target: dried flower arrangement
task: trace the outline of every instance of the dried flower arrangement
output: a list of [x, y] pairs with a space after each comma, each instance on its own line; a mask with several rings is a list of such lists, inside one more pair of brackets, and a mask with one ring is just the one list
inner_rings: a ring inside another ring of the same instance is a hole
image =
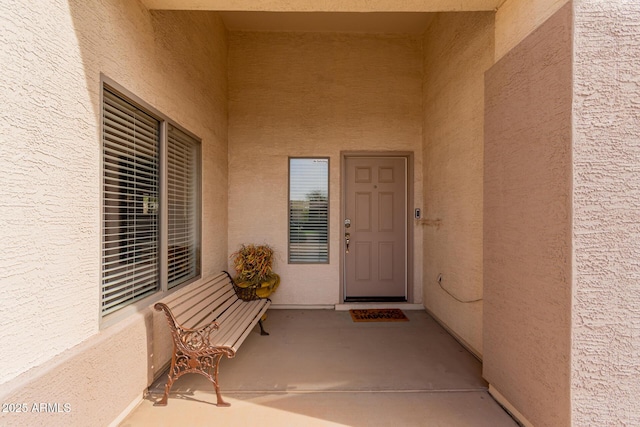
[[240, 249], [232, 254], [234, 266], [237, 275], [234, 279], [236, 286], [236, 291], [240, 298], [247, 300], [262, 298], [266, 298], [277, 289], [280, 282], [280, 277], [272, 269], [274, 250], [268, 245], [259, 245], [250, 244], [246, 245], [242, 245]]

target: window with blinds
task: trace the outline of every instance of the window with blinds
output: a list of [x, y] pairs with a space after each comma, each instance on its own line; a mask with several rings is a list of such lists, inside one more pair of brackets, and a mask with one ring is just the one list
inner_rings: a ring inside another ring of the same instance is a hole
[[130, 303], [145, 297], [157, 291], [159, 283], [158, 236], [159, 225], [158, 208], [160, 121], [105, 88], [103, 96], [103, 232], [102, 255], [102, 314], [106, 315]]
[[329, 178], [329, 158], [289, 158], [289, 165], [289, 263], [329, 263], [329, 194], [328, 190]]
[[103, 180], [102, 245], [101, 309], [103, 317], [137, 301], [200, 277], [200, 141], [171, 123], [167, 118], [139, 101], [135, 101], [105, 83], [103, 89], [102, 134]]
[[173, 126], [169, 126], [167, 155], [168, 177], [168, 289], [176, 286], [199, 275], [199, 235], [198, 182], [199, 170], [198, 159], [199, 144], [195, 139]]

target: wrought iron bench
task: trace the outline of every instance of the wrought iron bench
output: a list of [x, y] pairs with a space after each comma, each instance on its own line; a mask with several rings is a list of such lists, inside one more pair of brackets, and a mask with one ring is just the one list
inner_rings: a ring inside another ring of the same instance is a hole
[[171, 387], [176, 379], [187, 373], [195, 373], [203, 375], [211, 381], [215, 389], [217, 398], [217, 406], [231, 406], [222, 399], [218, 378], [219, 364], [222, 357], [232, 358], [255, 326], [259, 324], [262, 335], [269, 335], [263, 330], [262, 317], [272, 303], [269, 299], [254, 299], [249, 301], [241, 299], [237, 296], [232, 278], [227, 272], [222, 272], [165, 303], [158, 303], [153, 307], [159, 311], [164, 311], [171, 331], [173, 342], [173, 355], [163, 398], [156, 405], [166, 406]]

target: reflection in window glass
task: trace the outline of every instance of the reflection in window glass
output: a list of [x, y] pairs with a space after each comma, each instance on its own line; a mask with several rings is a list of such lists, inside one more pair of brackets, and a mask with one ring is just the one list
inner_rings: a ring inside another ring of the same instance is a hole
[[103, 213], [102, 236], [102, 277], [101, 282], [102, 314], [106, 315], [159, 291], [159, 219], [157, 205], [159, 186], [160, 121], [142, 109], [105, 87], [103, 91]]
[[[104, 83], [102, 113], [102, 161], [103, 181], [101, 306], [102, 316], [106, 316], [147, 297], [200, 278], [200, 267], [200, 141], [171, 124], [166, 117], [147, 106], [135, 102]], [[164, 234], [166, 239], [167, 257], [161, 253], [161, 238]], [[159, 205], [162, 199], [167, 201], [165, 209]], [[166, 123], [167, 132], [162, 132], [163, 123]], [[161, 278], [161, 271], [167, 272]]]
[[328, 215], [328, 188], [329, 158], [291, 158], [289, 166], [289, 263], [329, 263], [328, 228], [329, 224]]
[[168, 212], [168, 268], [167, 287], [170, 289], [200, 275], [200, 214], [198, 194], [199, 190], [199, 144], [197, 140], [174, 126], [169, 125], [167, 150], [168, 178], [167, 190]]

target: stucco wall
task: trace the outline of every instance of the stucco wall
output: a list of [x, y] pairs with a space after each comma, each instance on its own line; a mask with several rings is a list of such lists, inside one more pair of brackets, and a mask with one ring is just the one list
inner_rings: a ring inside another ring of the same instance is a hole
[[483, 376], [534, 426], [567, 426], [570, 422], [571, 271], [571, 100], [572, 9], [570, 4], [565, 6], [508, 53], [486, 73], [484, 209], [484, 352]]
[[227, 257], [226, 233], [227, 152], [226, 145], [226, 30], [216, 15], [170, 12], [150, 13], [137, 1], [34, 0], [17, 2], [1, 0], [0, 103], [3, 107], [0, 122], [0, 180], [4, 185], [0, 195], [0, 228], [4, 247], [0, 254], [0, 279], [3, 295], [0, 299], [0, 357], [4, 362], [0, 378], [2, 391], [1, 402], [71, 402], [70, 415], [3, 415], [0, 424], [23, 425], [100, 425], [111, 421], [145, 388], [156, 367], [149, 358], [158, 352], [146, 347], [152, 333], [149, 310], [101, 331], [99, 318], [101, 169], [100, 145], [100, 72], [111, 78], [203, 139], [203, 276], [226, 267]]
[[507, 0], [500, 5], [495, 15], [495, 57], [496, 61], [508, 52], [570, 0]]
[[574, 268], [574, 296], [572, 312], [572, 413], [574, 425], [640, 425], [640, 410], [637, 403], [640, 390], [640, 144], [638, 137], [640, 126], [640, 4], [635, 0], [604, 2], [593, 0], [575, 0], [575, 30], [573, 100], [574, 126], [573, 178]]
[[[421, 200], [421, 45], [418, 37], [353, 34], [306, 33], [232, 32], [230, 36], [229, 67], [229, 246], [231, 252], [244, 243], [269, 243], [278, 252], [275, 269], [282, 277], [282, 283], [272, 299], [275, 304], [300, 304], [304, 305], [335, 304], [339, 302], [341, 221], [340, 214], [340, 150], [377, 150], [414, 151], [416, 172], [414, 179], [416, 200]], [[330, 156], [330, 265], [291, 265], [287, 263], [288, 156]], [[420, 265], [416, 263], [413, 286], [417, 301], [421, 300]], [[421, 260], [421, 240], [415, 239], [415, 258]]]
[[[482, 299], [483, 295], [482, 268], [483, 145], [484, 73], [493, 63], [493, 13], [447, 13], [437, 15], [424, 35], [424, 84], [423, 88], [424, 122], [424, 219], [419, 223], [424, 233], [424, 303], [427, 308], [478, 355], [482, 355]], [[441, 287], [437, 280], [440, 274], [442, 278]]]

